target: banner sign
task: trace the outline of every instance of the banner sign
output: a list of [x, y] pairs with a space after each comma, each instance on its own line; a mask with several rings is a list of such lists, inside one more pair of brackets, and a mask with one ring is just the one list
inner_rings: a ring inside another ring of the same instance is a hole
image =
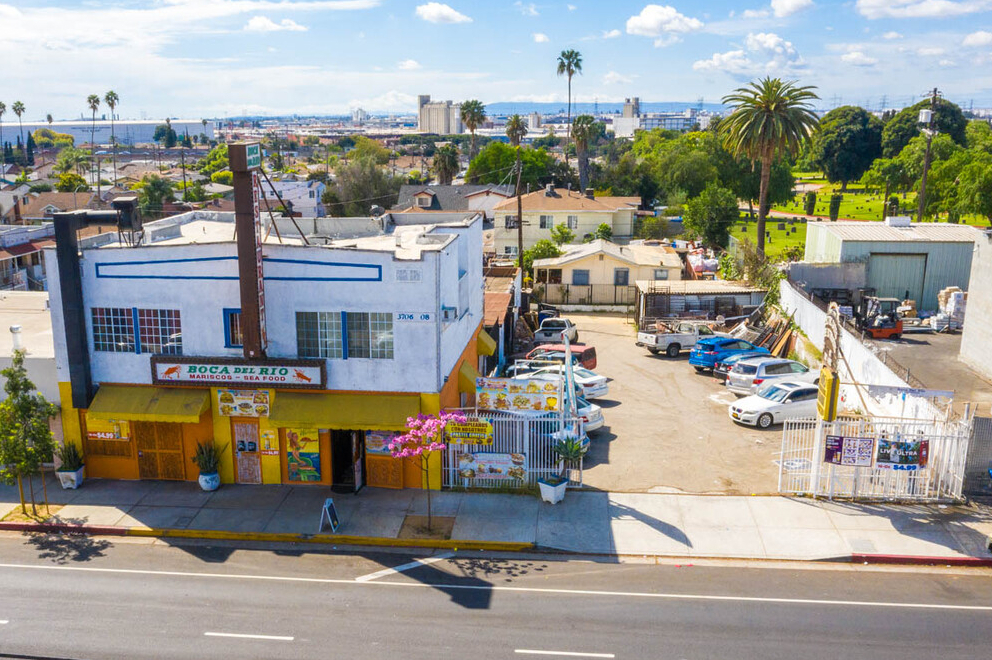
[[365, 444], [366, 454], [371, 455], [383, 455], [387, 456], [391, 455], [389, 444], [397, 434], [393, 432], [367, 430], [365, 433]]
[[502, 453], [460, 453], [458, 457], [458, 475], [465, 479], [473, 479], [477, 478], [514, 481], [522, 481], [526, 475], [526, 455], [515, 453], [510, 454]]
[[270, 399], [268, 390], [247, 390], [219, 389], [217, 393], [218, 401], [218, 411], [221, 416], [260, 417], [269, 416]]
[[913, 471], [925, 468], [928, 464], [929, 450], [929, 440], [906, 441], [879, 439], [877, 451], [876, 467], [895, 470]]
[[871, 467], [874, 453], [874, 438], [866, 437], [851, 437], [828, 435], [826, 439], [824, 462], [837, 465], [861, 467]]
[[151, 357], [152, 379], [154, 384], [163, 384], [211, 386], [279, 386], [292, 389], [324, 389], [326, 377], [326, 362], [322, 360], [289, 360], [249, 361], [238, 358], [213, 358], [177, 357], [158, 355]]
[[476, 399], [478, 408], [485, 410], [496, 410], [520, 412], [527, 411], [559, 411], [561, 404], [561, 381], [555, 382], [533, 380], [479, 377], [477, 381]]
[[450, 444], [475, 445], [492, 445], [494, 441], [494, 433], [492, 424], [487, 420], [479, 418], [472, 418], [463, 423], [449, 422], [445, 428], [446, 441]]
[[94, 419], [87, 415], [86, 418], [86, 435], [89, 440], [120, 441], [126, 442], [130, 440], [130, 427], [128, 421], [124, 420], [114, 420]]

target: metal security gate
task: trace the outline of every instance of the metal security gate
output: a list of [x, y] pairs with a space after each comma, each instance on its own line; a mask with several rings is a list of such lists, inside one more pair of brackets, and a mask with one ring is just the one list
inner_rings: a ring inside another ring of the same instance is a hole
[[992, 476], [989, 472], [992, 467], [992, 418], [975, 416], [973, 422], [972, 434], [969, 446], [965, 470], [964, 493], [968, 495], [992, 495]]
[[[552, 450], [555, 441], [554, 434], [559, 432], [563, 426], [579, 428], [580, 420], [565, 416], [563, 425], [561, 418], [549, 416], [536, 419], [503, 412], [478, 412], [462, 411], [488, 421], [493, 425], [494, 441], [492, 445], [448, 445], [443, 456], [443, 487], [497, 488], [534, 486], [539, 479], [558, 474], [559, 470], [557, 459]], [[525, 477], [522, 482], [518, 480], [476, 478], [466, 479], [459, 474], [459, 456], [464, 453], [487, 453], [520, 454], [524, 456]], [[570, 486], [581, 486], [581, 464], [577, 474], [572, 470]]]
[[[779, 492], [785, 494], [864, 500], [931, 502], [961, 499], [965, 462], [971, 429], [970, 421], [949, 422], [895, 418], [839, 418], [834, 422], [825, 424], [824, 432], [817, 438], [817, 420], [795, 420], [786, 422], [783, 429], [782, 450], [779, 465]], [[882, 437], [929, 441], [929, 455], [926, 467], [915, 470], [898, 470], [875, 467], [857, 467], [823, 463], [826, 435], [854, 437]]]

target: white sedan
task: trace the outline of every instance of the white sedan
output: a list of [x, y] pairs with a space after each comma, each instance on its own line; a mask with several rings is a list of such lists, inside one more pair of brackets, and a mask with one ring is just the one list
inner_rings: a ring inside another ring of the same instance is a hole
[[761, 387], [757, 393], [741, 399], [729, 405], [729, 415], [734, 421], [764, 429], [787, 420], [813, 418], [817, 415], [817, 400], [818, 388], [808, 382], [776, 381]]
[[[582, 367], [574, 366], [572, 370], [574, 380], [585, 398], [592, 399], [605, 397], [609, 390], [607, 378]], [[542, 367], [532, 372], [513, 377], [524, 379], [543, 379], [550, 375], [561, 377], [565, 372], [565, 365], [551, 365], [553, 366]]]

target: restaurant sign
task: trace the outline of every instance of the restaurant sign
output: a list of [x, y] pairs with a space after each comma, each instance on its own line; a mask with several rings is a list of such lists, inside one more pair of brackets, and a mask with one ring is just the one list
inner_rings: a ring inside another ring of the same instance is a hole
[[448, 444], [474, 445], [492, 445], [494, 441], [494, 433], [492, 424], [487, 420], [479, 418], [471, 418], [462, 423], [450, 422], [445, 426], [445, 433]]
[[237, 358], [190, 358], [166, 356], [152, 356], [151, 362], [153, 384], [178, 385], [262, 387], [269, 386], [293, 389], [323, 389], [326, 381], [326, 363], [322, 360], [280, 360], [250, 361]]

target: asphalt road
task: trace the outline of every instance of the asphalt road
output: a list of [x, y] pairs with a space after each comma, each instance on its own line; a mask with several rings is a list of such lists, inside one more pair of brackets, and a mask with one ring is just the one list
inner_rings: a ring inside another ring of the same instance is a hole
[[[992, 636], [992, 596], [988, 573], [882, 571], [848, 567], [804, 570], [741, 566], [689, 566], [605, 563], [534, 558], [494, 559], [471, 554], [426, 558], [426, 565], [405, 554], [236, 549], [228, 547], [109, 542], [86, 538], [1, 536], [0, 547], [0, 657], [86, 660], [112, 658], [460, 658], [596, 657], [677, 659], [894, 658], [901, 660], [988, 657]], [[397, 573], [388, 569], [411, 564], [415, 567]]]

